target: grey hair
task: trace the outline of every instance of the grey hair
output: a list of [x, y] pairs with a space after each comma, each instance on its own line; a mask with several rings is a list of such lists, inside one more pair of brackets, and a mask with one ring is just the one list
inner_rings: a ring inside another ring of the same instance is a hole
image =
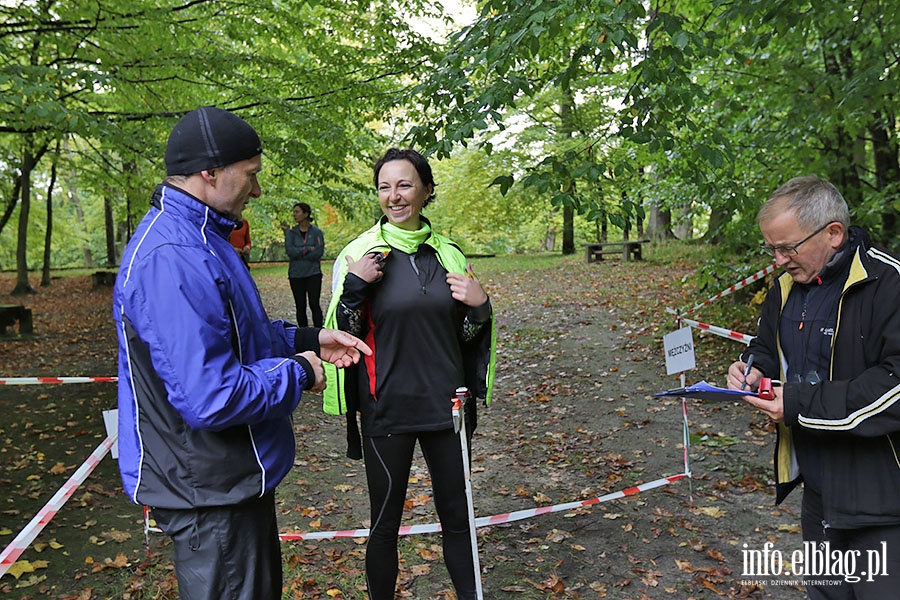
[[846, 229], [850, 223], [849, 209], [844, 198], [834, 185], [827, 180], [815, 175], [794, 177], [777, 188], [757, 212], [757, 223], [762, 223], [770, 220], [782, 212], [793, 212], [800, 227], [808, 232], [832, 222], [840, 222]]

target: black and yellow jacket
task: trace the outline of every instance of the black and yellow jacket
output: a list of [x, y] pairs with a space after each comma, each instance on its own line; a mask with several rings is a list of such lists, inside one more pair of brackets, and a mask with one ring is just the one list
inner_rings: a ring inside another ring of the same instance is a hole
[[[857, 241], [839, 301], [836, 325], [832, 340], [828, 377], [817, 383], [784, 383], [784, 422], [779, 424], [775, 453], [776, 500], [779, 504], [802, 479], [788, 428], [801, 427], [818, 455], [822, 467], [821, 490], [825, 520], [830, 527], [847, 529], [900, 523], [900, 260], [884, 250], [871, 246], [865, 233], [854, 227], [850, 237]], [[766, 376], [783, 379], [786, 370], [779, 330], [779, 320], [794, 283], [788, 273], [779, 277], [767, 295], [763, 306], [758, 335], [743, 354], [744, 361], [753, 352], [756, 365]]]

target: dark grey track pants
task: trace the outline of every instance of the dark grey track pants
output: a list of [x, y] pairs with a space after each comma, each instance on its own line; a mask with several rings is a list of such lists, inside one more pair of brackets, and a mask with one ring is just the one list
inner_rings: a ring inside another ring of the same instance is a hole
[[179, 510], [153, 509], [153, 514], [161, 529], [173, 540], [175, 568], [181, 600], [280, 600], [282, 593], [282, 564], [273, 493], [259, 499], [233, 506]]

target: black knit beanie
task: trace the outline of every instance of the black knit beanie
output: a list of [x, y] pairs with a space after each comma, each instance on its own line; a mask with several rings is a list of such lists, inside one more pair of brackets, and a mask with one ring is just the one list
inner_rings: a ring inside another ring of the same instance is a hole
[[261, 142], [255, 130], [247, 122], [230, 112], [213, 106], [204, 106], [187, 113], [175, 126], [169, 136], [165, 153], [166, 175], [188, 175], [220, 167], [251, 158], [262, 153]]

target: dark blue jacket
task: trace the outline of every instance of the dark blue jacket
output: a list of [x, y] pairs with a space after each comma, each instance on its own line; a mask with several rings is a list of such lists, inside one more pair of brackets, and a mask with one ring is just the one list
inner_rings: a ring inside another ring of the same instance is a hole
[[[855, 245], [838, 306], [828, 371], [818, 383], [785, 383], [784, 388], [784, 422], [779, 425], [775, 453], [777, 502], [781, 502], [801, 479], [790, 429], [800, 427], [804, 433], [804, 443], [816, 453], [825, 520], [831, 527], [843, 529], [900, 524], [900, 350], [900, 259], [870, 244], [864, 232], [854, 227], [850, 233]], [[782, 311], [794, 285], [789, 275], [784, 273], [770, 290], [763, 305], [758, 335], [743, 354], [743, 361], [753, 352], [756, 366], [768, 377], [783, 379], [787, 369], [779, 327]]]
[[317, 330], [300, 330], [281, 321], [269, 321], [252, 277], [228, 241], [235, 223], [177, 188], [162, 184], [155, 192], [150, 209], [126, 247], [114, 292], [113, 310], [119, 341], [119, 465], [126, 493], [136, 503], [172, 509], [235, 504], [271, 492], [293, 465], [295, 447], [291, 415], [308, 383], [305, 369], [290, 357], [317, 335]]

